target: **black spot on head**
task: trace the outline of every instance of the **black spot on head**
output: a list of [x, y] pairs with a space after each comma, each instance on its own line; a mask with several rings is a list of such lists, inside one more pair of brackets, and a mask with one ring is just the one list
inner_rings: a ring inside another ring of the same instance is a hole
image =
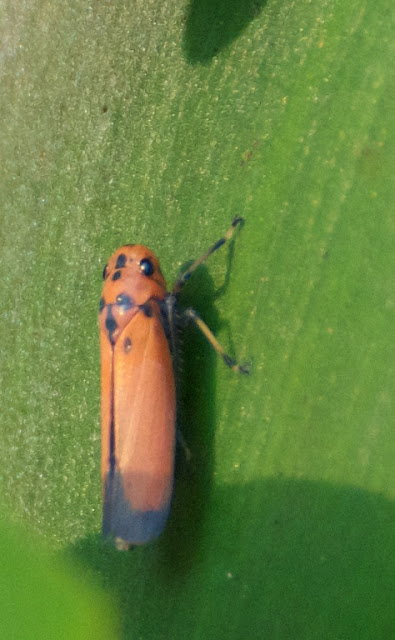
[[123, 347], [125, 353], [129, 353], [131, 351], [132, 347], [132, 342], [130, 338], [128, 337], [126, 337], [124, 341]]
[[149, 258], [145, 258], [140, 261], [140, 269], [143, 275], [147, 276], [151, 276], [154, 272], [155, 271], [154, 266]]
[[120, 254], [117, 259], [117, 261], [115, 267], [117, 269], [123, 268], [125, 266], [126, 262], [127, 259], [125, 254]]
[[117, 305], [121, 306], [126, 310], [133, 308], [134, 304], [134, 302], [132, 298], [126, 294], [120, 294], [116, 297], [116, 301]]
[[121, 272], [119, 271], [117, 271], [113, 274], [112, 279], [114, 281], [116, 281], [121, 278]]
[[103, 297], [101, 297], [99, 303], [99, 312], [101, 312], [105, 306], [105, 301]]
[[102, 276], [104, 281], [105, 277], [106, 279], [107, 271], [107, 263], [104, 267]]

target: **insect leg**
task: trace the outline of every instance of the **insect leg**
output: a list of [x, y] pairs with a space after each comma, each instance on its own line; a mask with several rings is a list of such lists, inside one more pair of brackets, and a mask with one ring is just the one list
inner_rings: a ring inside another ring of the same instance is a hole
[[244, 219], [240, 217], [235, 217], [231, 225], [225, 234], [215, 243], [208, 249], [208, 251], [195, 260], [191, 266], [182, 274], [176, 282], [171, 293], [175, 295], [178, 293], [195, 270], [199, 266], [205, 262], [211, 255], [232, 238], [235, 228], [240, 224], [244, 222]]
[[182, 316], [188, 321], [193, 321], [225, 363], [230, 368], [234, 371], [249, 375], [250, 367], [248, 364], [239, 365], [232, 357], [227, 354], [212, 332], [204, 321], [200, 317], [194, 309], [188, 308], [183, 312]]

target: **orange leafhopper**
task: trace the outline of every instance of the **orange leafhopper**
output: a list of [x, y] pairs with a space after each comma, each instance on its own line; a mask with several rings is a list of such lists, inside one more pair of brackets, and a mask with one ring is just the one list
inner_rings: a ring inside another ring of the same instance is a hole
[[[173, 488], [174, 460], [176, 433], [176, 413], [175, 386], [172, 359], [175, 349], [177, 295], [197, 267], [205, 262], [210, 255], [231, 239], [235, 229], [244, 221], [236, 216], [227, 232], [181, 275], [169, 293], [156, 256], [146, 246], [135, 244], [122, 246], [112, 255], [103, 271], [104, 282], [99, 311], [101, 362], [101, 398], [102, 445], [101, 468], [103, 488], [103, 535], [114, 539], [117, 548], [124, 549], [144, 544], [155, 538], [163, 531], [170, 511]], [[194, 310], [189, 308], [177, 315], [194, 322], [229, 367], [242, 373], [248, 373], [247, 365], [239, 365], [226, 353], [209, 328]]]

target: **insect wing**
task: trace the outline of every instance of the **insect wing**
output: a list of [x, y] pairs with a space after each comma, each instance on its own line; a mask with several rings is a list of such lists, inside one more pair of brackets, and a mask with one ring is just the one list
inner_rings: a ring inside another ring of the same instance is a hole
[[102, 334], [102, 414], [103, 434], [102, 465], [104, 496], [103, 519], [103, 534], [117, 538], [131, 544], [143, 544], [158, 536], [164, 528], [170, 509], [173, 484], [175, 437], [175, 385], [169, 346], [162, 326], [158, 311], [149, 317], [139, 309], [112, 347], [106, 336]]

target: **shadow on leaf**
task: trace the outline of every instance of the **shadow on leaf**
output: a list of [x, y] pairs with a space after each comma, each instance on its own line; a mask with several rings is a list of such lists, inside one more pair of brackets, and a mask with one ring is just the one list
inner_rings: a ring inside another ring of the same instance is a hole
[[187, 60], [193, 64], [199, 63], [207, 64], [223, 49], [232, 43], [248, 25], [253, 19], [257, 17], [265, 5], [267, 0], [191, 0], [187, 12], [184, 40], [184, 49]]

